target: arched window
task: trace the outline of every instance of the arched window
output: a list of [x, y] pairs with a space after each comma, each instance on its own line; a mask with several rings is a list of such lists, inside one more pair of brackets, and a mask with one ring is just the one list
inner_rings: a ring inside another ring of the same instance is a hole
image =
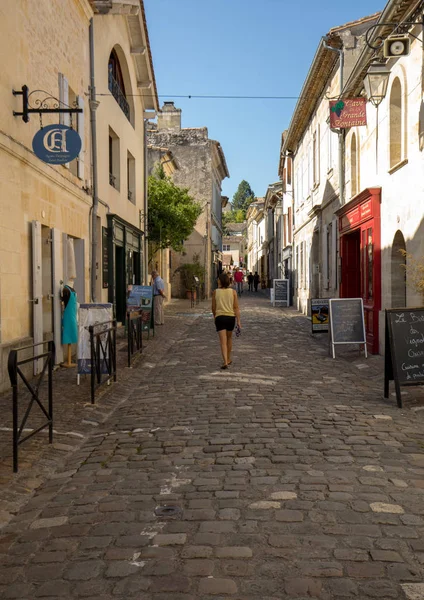
[[351, 197], [354, 197], [358, 193], [359, 183], [359, 170], [358, 152], [356, 134], [353, 132], [351, 140], [351, 157], [350, 155], [351, 163]]
[[110, 91], [126, 116], [129, 121], [130, 119], [130, 107], [126, 97], [125, 85], [121, 67], [118, 56], [114, 48], [110, 55], [108, 65], [108, 86]]
[[406, 246], [404, 237], [401, 231], [399, 229], [395, 234], [392, 246], [391, 259], [391, 300], [392, 308], [399, 308], [406, 307]]
[[402, 138], [403, 134], [402, 119], [402, 88], [399, 78], [396, 78], [393, 83], [390, 96], [390, 145], [389, 149], [390, 155], [390, 168], [394, 167], [402, 161]]

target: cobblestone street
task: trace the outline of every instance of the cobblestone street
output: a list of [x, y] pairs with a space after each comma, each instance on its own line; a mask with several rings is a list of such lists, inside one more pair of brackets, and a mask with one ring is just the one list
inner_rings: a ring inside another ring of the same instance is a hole
[[[1, 532], [0, 598], [31, 600], [35, 598], [103, 600], [136, 598], [140, 600], [279, 600], [317, 598], [324, 600], [424, 599], [424, 443], [421, 387], [405, 396], [405, 409], [398, 410], [394, 396], [383, 400], [383, 357], [364, 358], [355, 351], [339, 351], [336, 361], [329, 357], [325, 337], [311, 337], [309, 321], [293, 309], [272, 308], [263, 294], [241, 297], [243, 333], [235, 342], [232, 368], [221, 372], [219, 347], [208, 305], [169, 311], [165, 327], [158, 328], [156, 340], [121, 386], [107, 391], [106, 400], [120, 388], [123, 402], [85, 436], [83, 444], [67, 456], [59, 470], [41, 486]], [[20, 450], [24, 461], [27, 448]]]

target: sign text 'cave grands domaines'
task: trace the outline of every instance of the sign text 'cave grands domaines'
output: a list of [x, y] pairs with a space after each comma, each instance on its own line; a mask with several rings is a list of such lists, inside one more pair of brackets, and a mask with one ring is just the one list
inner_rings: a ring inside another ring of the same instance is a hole
[[367, 124], [366, 113], [366, 98], [359, 97], [349, 99], [330, 101], [330, 126], [332, 129], [347, 128], [358, 126], [364, 126]]

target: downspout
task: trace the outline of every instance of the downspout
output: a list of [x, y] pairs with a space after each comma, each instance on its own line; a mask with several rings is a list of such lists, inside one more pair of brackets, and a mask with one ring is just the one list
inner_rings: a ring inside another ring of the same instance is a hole
[[144, 216], [144, 271], [143, 278], [145, 285], [148, 285], [149, 258], [148, 255], [148, 146], [147, 129], [148, 119], [144, 118], [144, 204], [143, 206]]
[[[344, 130], [340, 129], [338, 132], [338, 153], [339, 163], [338, 167], [339, 177], [339, 190], [340, 204], [343, 205], [345, 201], [344, 197], [345, 177], [345, 166], [344, 162], [345, 148], [344, 149], [345, 143]], [[323, 47], [331, 51], [339, 53], [339, 97], [341, 97], [343, 89], [344, 54], [343, 49], [335, 48], [327, 44], [328, 37], [326, 36], [322, 38]]]
[[99, 200], [98, 195], [97, 141], [96, 112], [99, 103], [96, 99], [95, 78], [94, 53], [94, 29], [93, 18], [91, 18], [89, 28], [90, 73], [90, 82], [89, 95], [91, 138], [92, 168], [92, 200], [91, 223], [91, 271], [90, 275], [91, 279], [91, 302], [96, 302], [96, 286], [97, 264], [97, 217]]

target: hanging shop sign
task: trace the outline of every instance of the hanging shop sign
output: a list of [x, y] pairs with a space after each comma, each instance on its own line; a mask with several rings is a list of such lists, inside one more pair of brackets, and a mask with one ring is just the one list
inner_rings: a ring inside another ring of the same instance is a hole
[[362, 298], [338, 298], [329, 300], [330, 328], [329, 332], [333, 358], [335, 358], [335, 345], [359, 344], [364, 346], [365, 357], [367, 357], [366, 335], [365, 328], [363, 302]]
[[401, 386], [418, 385], [424, 385], [424, 309], [420, 308], [386, 309], [385, 352], [384, 398], [389, 398], [389, 381], [394, 380], [398, 407], [402, 408]]
[[347, 128], [367, 125], [366, 108], [366, 98], [360, 97], [349, 99], [330, 101], [330, 128], [333, 129]]
[[60, 124], [55, 124], [41, 128], [35, 135], [32, 142], [33, 149], [36, 156], [46, 163], [56, 165], [68, 163], [77, 157], [81, 150], [82, 143], [79, 135], [73, 128]]
[[329, 326], [329, 299], [324, 299], [311, 299], [311, 319], [312, 333], [328, 332]]

